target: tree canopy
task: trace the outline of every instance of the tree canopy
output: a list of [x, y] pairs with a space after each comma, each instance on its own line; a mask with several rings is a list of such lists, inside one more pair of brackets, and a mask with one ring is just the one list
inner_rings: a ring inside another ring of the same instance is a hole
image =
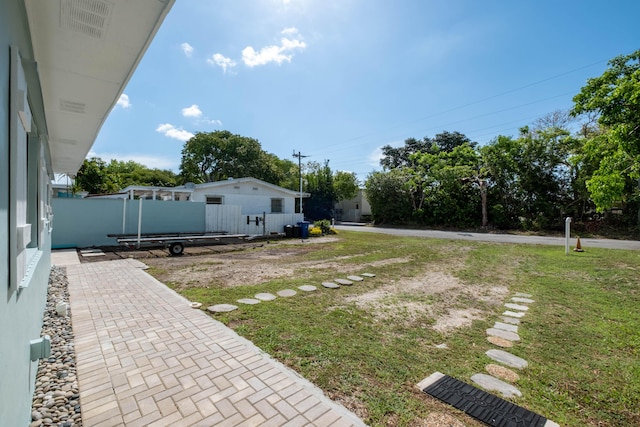
[[601, 212], [623, 202], [629, 202], [629, 196], [638, 201], [638, 188], [629, 195], [629, 186], [636, 187], [633, 181], [640, 179], [640, 49], [631, 54], [616, 57], [609, 62], [609, 66], [601, 76], [587, 80], [586, 84], [574, 98], [575, 105], [572, 111], [573, 116], [585, 113], [596, 113], [603, 132], [590, 138], [585, 145], [584, 150], [586, 156], [592, 159], [599, 159], [599, 163], [591, 178], [587, 180], [587, 187], [597, 208]]
[[183, 182], [201, 183], [218, 181], [230, 178], [254, 177], [278, 185], [284, 184], [285, 187], [290, 188], [293, 182], [291, 174], [295, 165], [292, 161], [280, 159], [274, 155], [263, 151], [259, 140], [239, 135], [223, 130], [206, 133], [198, 132], [189, 140], [185, 144], [182, 150], [182, 158], [180, 168], [180, 176]]
[[75, 178], [74, 185], [74, 191], [86, 191], [93, 194], [99, 194], [116, 192], [128, 186], [133, 185], [172, 186], [176, 185], [178, 180], [176, 175], [170, 170], [153, 169], [132, 161], [120, 161], [113, 159], [108, 163], [98, 157], [93, 157], [89, 159], [85, 159]]

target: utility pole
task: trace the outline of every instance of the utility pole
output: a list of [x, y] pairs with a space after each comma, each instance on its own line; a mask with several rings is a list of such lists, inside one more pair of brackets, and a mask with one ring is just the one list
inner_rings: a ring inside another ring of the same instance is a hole
[[[300, 200], [299, 204], [300, 208], [300, 213], [303, 214], [303, 207], [302, 203], [303, 193], [302, 176], [301, 171], [301, 162], [302, 158], [311, 157], [306, 155], [302, 155], [300, 151], [297, 154], [294, 149], [293, 153], [293, 157], [299, 158], [298, 159], [299, 167], [299, 171], [300, 193]], [[303, 221], [304, 219], [304, 214], [303, 216]]]

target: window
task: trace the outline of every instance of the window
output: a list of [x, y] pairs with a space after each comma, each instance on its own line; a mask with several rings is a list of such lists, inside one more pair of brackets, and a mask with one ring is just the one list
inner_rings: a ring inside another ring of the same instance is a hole
[[223, 204], [223, 197], [221, 196], [206, 196], [206, 204], [220, 205]]
[[273, 198], [271, 200], [271, 213], [283, 213], [283, 199], [279, 199]]

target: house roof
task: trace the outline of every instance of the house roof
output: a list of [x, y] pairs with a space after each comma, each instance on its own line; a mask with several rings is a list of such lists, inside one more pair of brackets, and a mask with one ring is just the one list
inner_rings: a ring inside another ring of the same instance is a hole
[[54, 172], [59, 173], [75, 174], [92, 146], [100, 129], [122, 92], [162, 22], [176, 0], [146, 0], [124, 1], [94, 0], [59, 0], [55, 1], [25, 0], [28, 21], [41, 89], [43, 106]]
[[[225, 180], [192, 185], [194, 189], [212, 189], [230, 187], [248, 183], [254, 185], [265, 187], [269, 189], [283, 193], [293, 197], [299, 197], [300, 192], [291, 190], [251, 177], [246, 177], [242, 178], [232, 178]], [[310, 194], [302, 192], [303, 197], [310, 197]], [[177, 188], [189, 188], [189, 183], [185, 186], [175, 187]]]

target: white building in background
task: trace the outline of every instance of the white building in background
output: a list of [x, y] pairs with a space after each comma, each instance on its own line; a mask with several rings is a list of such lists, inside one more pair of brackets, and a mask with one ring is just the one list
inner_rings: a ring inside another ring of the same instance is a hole
[[367, 222], [371, 221], [371, 207], [366, 197], [365, 190], [363, 189], [359, 189], [356, 195], [350, 199], [337, 202], [334, 207], [335, 219], [336, 221], [349, 222]]

